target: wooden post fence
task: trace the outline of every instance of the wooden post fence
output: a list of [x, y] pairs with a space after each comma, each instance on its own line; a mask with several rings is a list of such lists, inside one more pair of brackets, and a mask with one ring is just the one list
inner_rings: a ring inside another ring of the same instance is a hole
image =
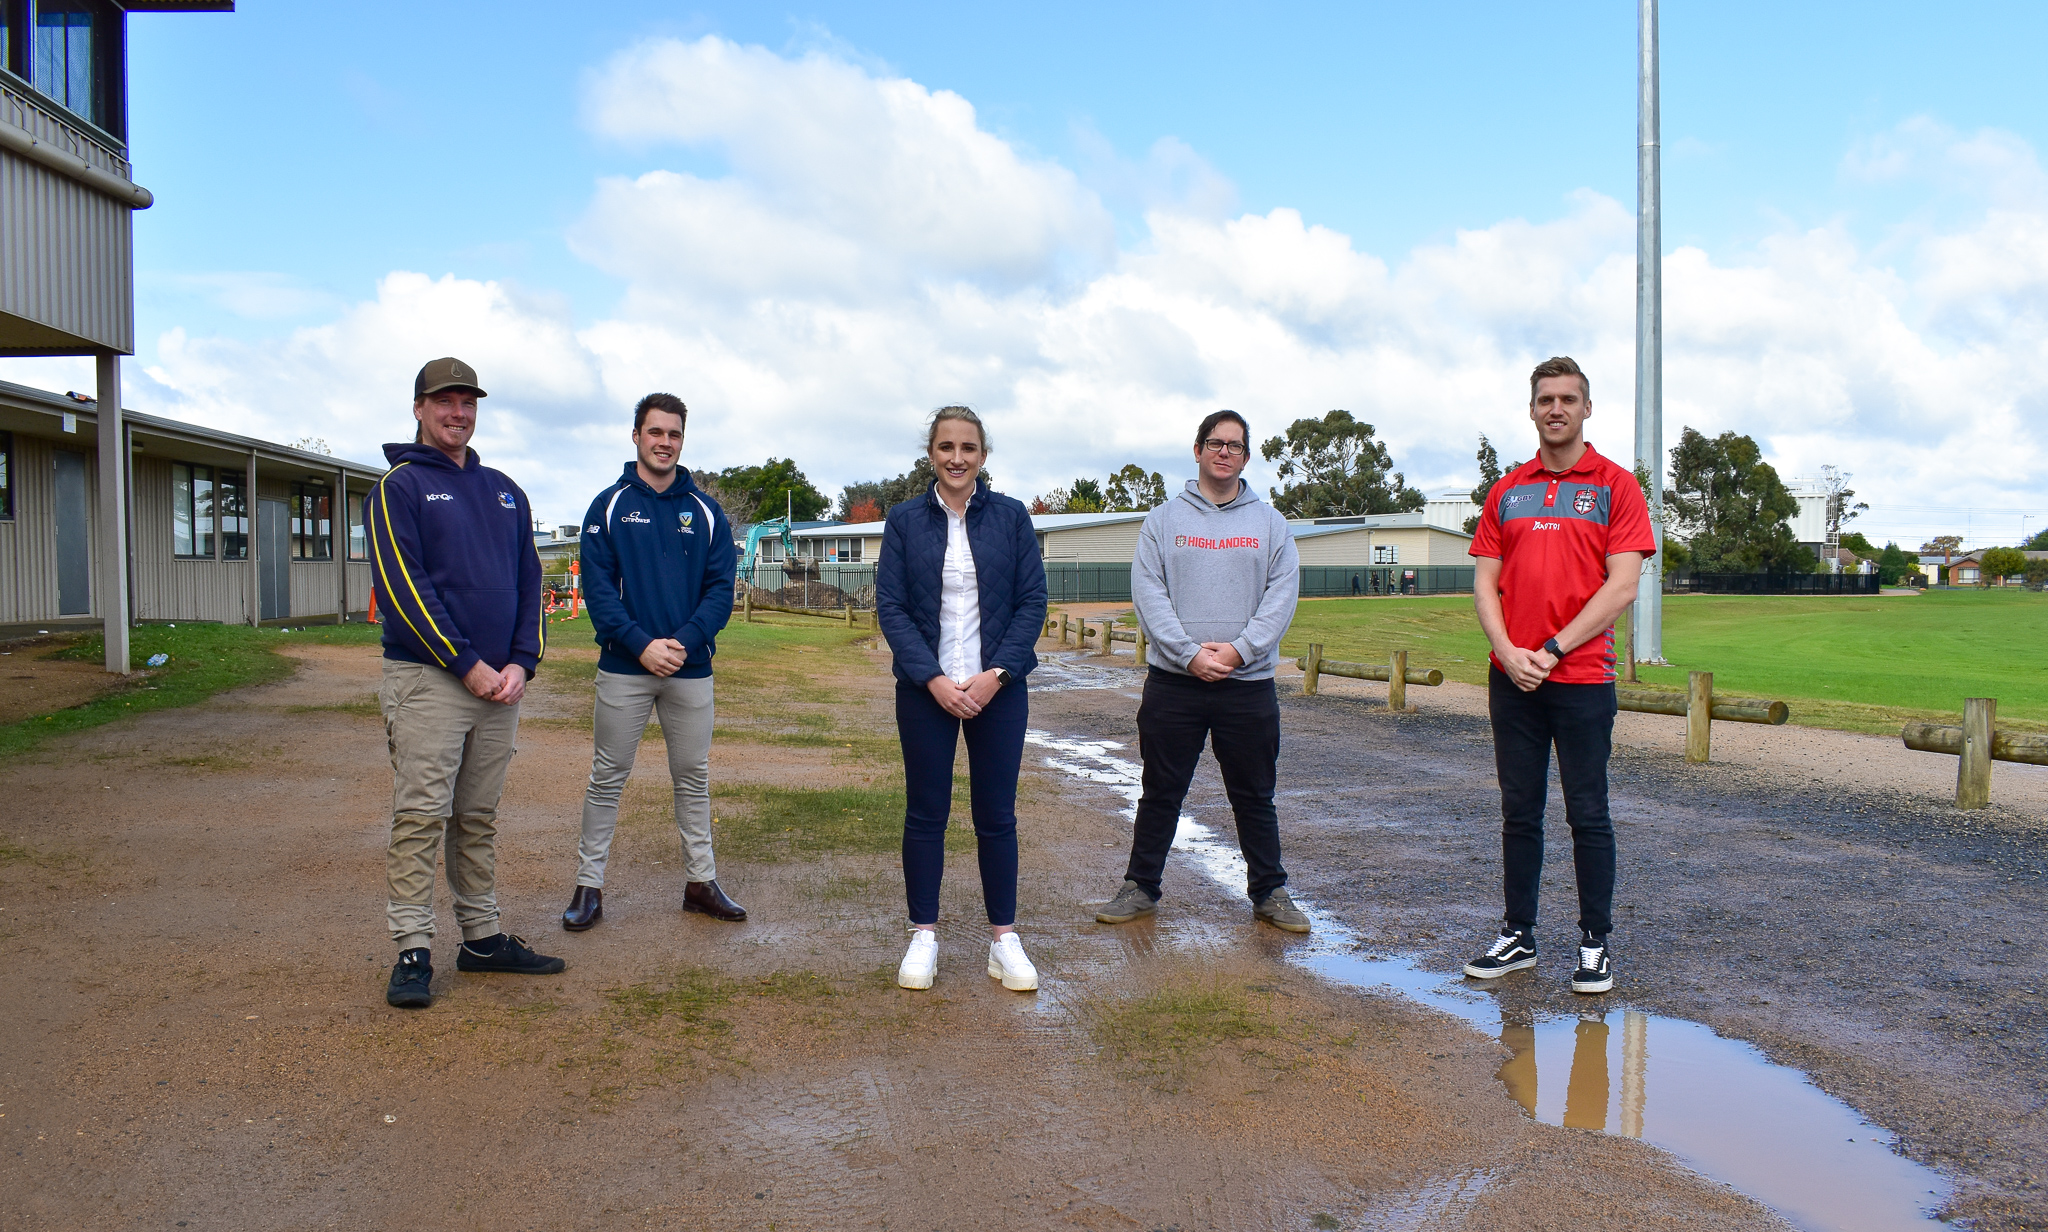
[[1319, 679], [1321, 671], [1323, 646], [1319, 643], [1311, 643], [1302, 664], [1304, 675], [1304, 695], [1314, 696], [1317, 692]]
[[743, 614], [743, 623], [753, 623], [753, 615], [751, 589], [743, 592], [742, 604]]
[[1396, 650], [1390, 655], [1388, 683], [1389, 681], [1388, 706], [1390, 710], [1403, 711], [1407, 709], [1406, 691], [1407, 679], [1407, 650]]
[[1408, 669], [1406, 651], [1391, 652], [1387, 666], [1327, 659], [1322, 657], [1321, 643], [1311, 643], [1308, 655], [1296, 659], [1295, 664], [1307, 674], [1313, 661], [1314, 669], [1305, 682], [1304, 693], [1312, 693], [1319, 689], [1321, 676], [1326, 675], [1389, 683], [1389, 706], [1395, 709], [1406, 709], [1406, 685], [1418, 685], [1430, 687], [1441, 686], [1444, 678], [1441, 669]]
[[1146, 667], [1148, 663], [1148, 641], [1142, 625], [1140, 623], [1135, 630], [1135, 662], [1137, 667]]
[[1689, 673], [1686, 715], [1686, 761], [1703, 764], [1709, 760], [1711, 735], [1710, 730], [1713, 701], [1713, 673], [1694, 671]]
[[1948, 726], [1922, 722], [1907, 723], [1902, 727], [1902, 740], [1906, 748], [1959, 756], [1956, 802], [1957, 808], [1974, 809], [1988, 806], [1992, 760], [2048, 766], [2048, 734], [2001, 730], [1996, 727], [1996, 699], [1966, 699], [1962, 726]]

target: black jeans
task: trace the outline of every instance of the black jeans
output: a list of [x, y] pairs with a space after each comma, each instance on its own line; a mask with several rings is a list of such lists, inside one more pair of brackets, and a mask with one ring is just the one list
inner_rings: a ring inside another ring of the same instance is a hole
[[1280, 731], [1277, 699], [1272, 679], [1207, 681], [1154, 668], [1148, 672], [1138, 717], [1143, 774], [1127, 876], [1155, 898], [1160, 895], [1164, 864], [1178, 826], [1181, 809], [1205, 741], [1212, 746], [1236, 820], [1240, 849], [1248, 865], [1248, 894], [1256, 905], [1286, 883], [1274, 804]]
[[1609, 814], [1607, 771], [1616, 706], [1615, 685], [1545, 683], [1529, 693], [1518, 688], [1503, 671], [1489, 669], [1489, 702], [1502, 804], [1505, 921], [1512, 926], [1534, 928], [1544, 851], [1543, 826], [1551, 745], [1555, 744], [1567, 820], [1572, 832], [1582, 931], [1602, 937], [1611, 931], [1616, 859], [1614, 834]]
[[897, 681], [896, 712], [905, 769], [906, 811], [902, 853], [908, 911], [913, 925], [938, 922], [945, 836], [951, 809], [956, 748], [964, 731], [968, 754], [971, 815], [977, 838], [978, 862], [989, 924], [999, 926], [1014, 925], [1019, 861], [1015, 801], [1029, 708], [1027, 690], [1021, 682], [1000, 688], [976, 718], [962, 721], [944, 710], [926, 688]]

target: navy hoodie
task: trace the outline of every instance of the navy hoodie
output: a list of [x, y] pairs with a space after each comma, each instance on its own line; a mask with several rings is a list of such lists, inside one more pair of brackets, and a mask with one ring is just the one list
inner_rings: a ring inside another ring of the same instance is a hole
[[619, 481], [598, 494], [589, 507], [580, 540], [582, 586], [600, 649], [600, 670], [621, 674], [649, 674], [639, 661], [640, 654], [657, 638], [673, 638], [685, 648], [686, 662], [675, 676], [693, 678], [711, 675], [716, 635], [729, 621], [734, 597], [736, 553], [728, 520], [718, 502], [704, 496], [680, 465], [667, 489], [658, 493], [639, 476], [636, 463], [628, 462]]
[[406, 443], [383, 446], [391, 468], [366, 497], [364, 517], [386, 658], [438, 666], [461, 678], [480, 660], [499, 672], [515, 662], [533, 676], [546, 648], [541, 596], [541, 565], [533, 540], [530, 508], [524, 492], [500, 471], [482, 466], [473, 449], [460, 467], [428, 444]]

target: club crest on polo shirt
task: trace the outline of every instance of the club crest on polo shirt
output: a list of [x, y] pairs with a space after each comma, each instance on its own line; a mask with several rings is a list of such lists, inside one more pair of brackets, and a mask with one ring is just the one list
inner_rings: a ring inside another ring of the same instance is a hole
[[500, 491], [497, 495], [498, 500], [502, 507], [509, 510], [516, 510], [516, 502], [510, 494], [506, 492]]
[[694, 535], [693, 522], [693, 513], [689, 511], [680, 511], [678, 515], [679, 519], [679, 532]]
[[1598, 496], [1597, 490], [1592, 488], [1581, 488], [1574, 496], [1572, 506], [1575, 513], [1584, 515], [1592, 512], [1597, 504]]

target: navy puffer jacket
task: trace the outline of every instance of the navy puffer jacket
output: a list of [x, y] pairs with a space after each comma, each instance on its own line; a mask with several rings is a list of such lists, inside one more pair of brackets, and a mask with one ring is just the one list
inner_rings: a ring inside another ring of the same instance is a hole
[[[1021, 502], [990, 490], [979, 480], [966, 512], [967, 535], [977, 570], [983, 669], [1003, 667], [1021, 682], [1037, 664], [1035, 645], [1042, 630], [1047, 604], [1045, 572], [1029, 514]], [[937, 656], [948, 517], [932, 486], [921, 498], [904, 501], [889, 509], [876, 574], [877, 620], [893, 652], [896, 678], [921, 687], [944, 673]]]

